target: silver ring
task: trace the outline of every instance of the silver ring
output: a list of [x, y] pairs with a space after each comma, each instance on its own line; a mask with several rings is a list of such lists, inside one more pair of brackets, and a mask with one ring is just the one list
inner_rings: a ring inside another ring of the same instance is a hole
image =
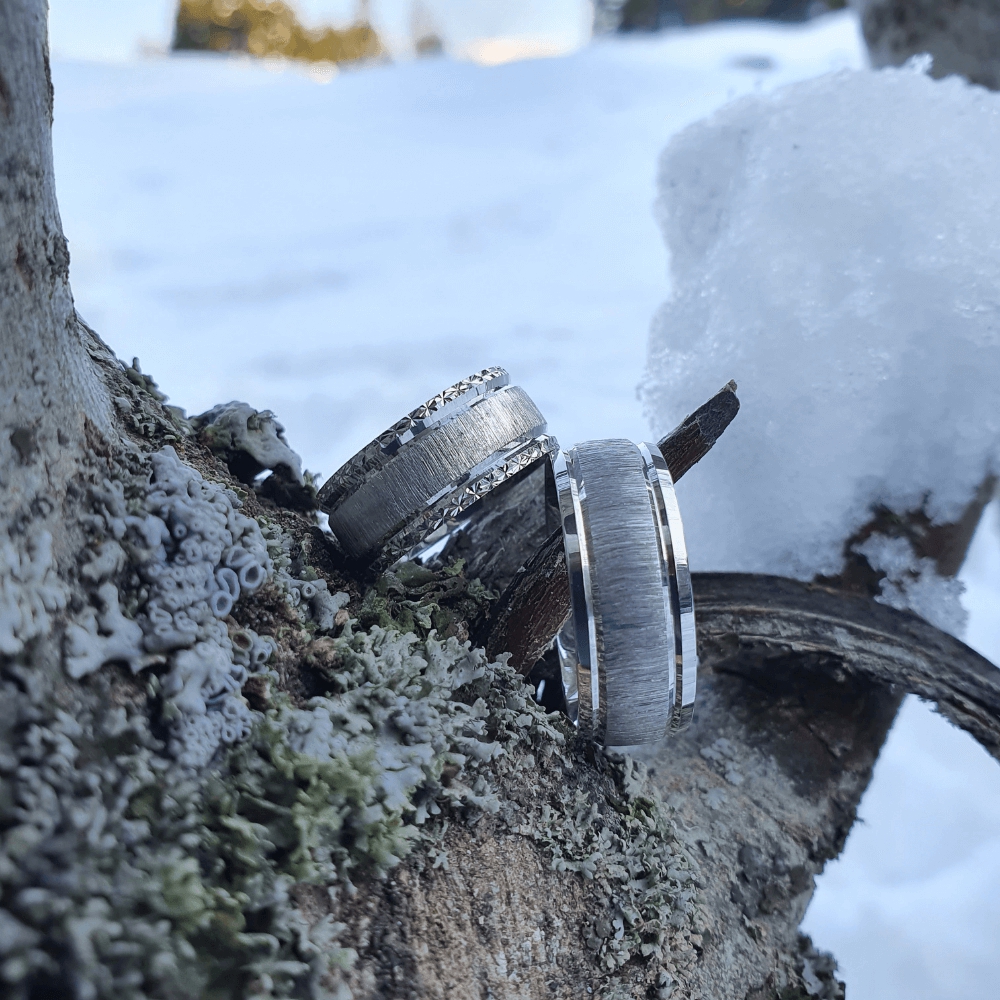
[[509, 385], [509, 375], [501, 368], [487, 368], [443, 391], [393, 425], [341, 467], [319, 490], [319, 502], [329, 516], [330, 527], [350, 557], [402, 558], [464, 513], [475, 502], [540, 461], [559, 446], [546, 432], [546, 421], [523, 389]]
[[556, 640], [570, 719], [598, 743], [607, 746], [629, 746], [656, 742], [690, 724], [696, 692], [697, 660], [693, 595], [682, 524], [669, 470], [655, 445], [613, 439], [587, 442], [552, 457], [571, 591], [571, 614]]

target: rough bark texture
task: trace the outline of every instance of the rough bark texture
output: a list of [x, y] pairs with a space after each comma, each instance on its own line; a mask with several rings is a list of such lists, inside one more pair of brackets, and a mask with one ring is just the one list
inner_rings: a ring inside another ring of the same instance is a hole
[[685, 419], [659, 442], [658, 446], [668, 465], [674, 482], [678, 481], [684, 475], [707, 454], [739, 412], [740, 402], [736, 395], [737, 383], [731, 380], [714, 396]]
[[[912, 615], [879, 605], [864, 596], [779, 578], [729, 574], [702, 574], [695, 577], [702, 659], [696, 720], [687, 733], [642, 754], [692, 859], [700, 903], [696, 920], [664, 965], [678, 996], [733, 998], [841, 997], [831, 961], [799, 936], [798, 927], [811, 897], [815, 876], [842, 850], [879, 751], [907, 690], [937, 703], [940, 712], [976, 737], [994, 756], [1000, 756], [1000, 672], [981, 656]], [[656, 995], [663, 987], [640, 961], [616, 971], [614, 986], [566, 943], [588, 937], [587, 914], [607, 907], [587, 882], [565, 888], [532, 848], [492, 821], [476, 831], [456, 830], [448, 838], [451, 872], [405, 869], [359, 908], [358, 939], [364, 958], [360, 995], [395, 997], [532, 997], [577, 995], [585, 982], [619, 997]], [[522, 800], [551, 793], [552, 771], [525, 777]], [[517, 873], [532, 871], [530, 892]]]
[[977, 739], [991, 755], [1000, 759], [1000, 669], [955, 638], [931, 626], [918, 617], [836, 589], [769, 576], [736, 574], [696, 574], [694, 578], [701, 654], [711, 663], [726, 659], [752, 665], [770, 658], [801, 658], [804, 663], [818, 663], [833, 680], [841, 683], [851, 678], [919, 696], [935, 703], [942, 715]]
[[937, 78], [955, 74], [993, 90], [1000, 89], [1000, 2], [996, 0], [858, 0], [856, 6], [861, 16], [863, 31], [873, 66], [901, 65], [912, 56], [928, 53], [934, 58], [930, 74]]
[[52, 170], [51, 127], [53, 104], [46, 31], [46, 4], [37, 0], [5, 0], [0, 7], [0, 353], [0, 462], [4, 513], [46, 506], [56, 504], [85, 448], [88, 423], [99, 436], [111, 435], [110, 401], [88, 354], [86, 333], [77, 323], [69, 286], [69, 254], [59, 218]]

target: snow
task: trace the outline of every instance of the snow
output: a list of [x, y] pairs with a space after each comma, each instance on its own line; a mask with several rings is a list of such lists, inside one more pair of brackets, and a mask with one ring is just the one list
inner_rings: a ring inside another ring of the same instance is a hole
[[[80, 310], [124, 358], [136, 354], [178, 404], [195, 413], [234, 398], [275, 412], [309, 469], [328, 474], [413, 405], [485, 365], [503, 364], [535, 399], [564, 443], [606, 436], [641, 438], [649, 434], [635, 390], [642, 373], [650, 317], [666, 292], [662, 244], [650, 211], [656, 157], [671, 134], [737, 95], [861, 61], [857, 29], [848, 18], [790, 31], [767, 27], [598, 44], [571, 57], [521, 62], [488, 69], [442, 59], [341, 73], [323, 87], [295, 68], [278, 74], [248, 61], [185, 57], [120, 65], [55, 64], [57, 189], [73, 260], [72, 279]], [[749, 55], [772, 61], [774, 70], [752, 72], [734, 64]]]
[[917, 558], [909, 541], [874, 533], [862, 543], [854, 546], [852, 550], [864, 556], [872, 568], [885, 574], [885, 578], [880, 582], [881, 594], [875, 599], [894, 608], [913, 611], [938, 628], [960, 637], [964, 634], [968, 616], [960, 601], [966, 586], [958, 579], [940, 577], [933, 559], [924, 557]]
[[803, 924], [804, 930], [836, 954], [851, 1000], [991, 1000], [996, 997], [1000, 929], [1000, 767], [961, 731], [945, 724], [928, 706], [912, 697], [907, 700], [879, 758], [874, 777], [844, 855], [827, 866]]
[[657, 428], [668, 430], [725, 374], [738, 380], [744, 410], [697, 484], [698, 502], [686, 517], [687, 537], [703, 568], [771, 573], [804, 578], [840, 571], [844, 541], [869, 520], [875, 503], [901, 514], [922, 506], [937, 523], [955, 522], [988, 472], [1000, 470], [1000, 192], [995, 181], [1000, 156], [1000, 96], [951, 78], [937, 83], [915, 68], [829, 75], [782, 91], [737, 101], [675, 137], [661, 159], [658, 211], [671, 252], [672, 295], [654, 321], [645, 394]]
[[[976, 742], [940, 718], [926, 704], [911, 696], [905, 701], [882, 752], [843, 855], [825, 868], [802, 928], [837, 956], [852, 1000], [994, 1000], [1000, 964], [996, 947], [1000, 937], [1000, 767]], [[965, 640], [980, 652], [1000, 663], [1000, 501], [995, 500], [985, 513], [960, 576], [967, 588], [964, 601], [971, 615]]]
[[969, 613], [969, 619], [964, 638], [967, 644], [1000, 665], [1000, 583], [1000, 501], [996, 501], [986, 510], [959, 577], [966, 587], [963, 602]]
[[[605, 40], [569, 57], [483, 68], [442, 59], [342, 73], [321, 86], [300, 69], [277, 72], [243, 61], [186, 57], [117, 65], [56, 61], [56, 166], [61, 210], [71, 249], [73, 289], [81, 312], [122, 357], [138, 356], [176, 403], [194, 414], [232, 398], [274, 411], [308, 468], [330, 473], [365, 441], [443, 386], [488, 364], [503, 363], [532, 395], [565, 445], [592, 437], [650, 437], [635, 388], [643, 374], [650, 319], [670, 291], [663, 245], [652, 211], [657, 156], [671, 137], [733, 99], [865, 62], [854, 19], [836, 15], [798, 27], [732, 24], [647, 38]], [[995, 768], [971, 740], [917, 705], [903, 711], [861, 809], [869, 822], [855, 830], [837, 867], [824, 877], [806, 924], [821, 946], [833, 948], [846, 971], [852, 1000], [909, 1000], [934, 983], [936, 1000], [993, 998], [1000, 962], [983, 944], [999, 894]], [[1000, 662], [1000, 514], [984, 521], [964, 571], [970, 642]], [[733, 460], [727, 439], [753, 415], [753, 388], [742, 371], [721, 364], [691, 389], [697, 405], [732, 376], [741, 382], [742, 412], [713, 455], [681, 483], [684, 520], [693, 524], [718, 469]], [[919, 984], [896, 977], [901, 964], [916, 953], [922, 961]], [[691, 551], [696, 570], [706, 568], [712, 543], [701, 538]], [[891, 872], [877, 866], [888, 856], [900, 862]]]

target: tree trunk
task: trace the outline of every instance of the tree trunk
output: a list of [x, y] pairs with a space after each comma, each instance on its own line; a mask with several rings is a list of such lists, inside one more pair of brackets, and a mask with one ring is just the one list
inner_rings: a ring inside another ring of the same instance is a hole
[[4, 0], [0, 22], [0, 203], [0, 329], [2, 333], [2, 363], [0, 367], [0, 405], [4, 431], [0, 446], [4, 480], [3, 509], [8, 518], [17, 510], [39, 505], [56, 506], [88, 444], [87, 435], [114, 440], [109, 396], [88, 353], [91, 339], [77, 321], [69, 285], [69, 254], [58, 213], [52, 164], [51, 130], [53, 99], [46, 30], [45, 0]]
[[861, 17], [863, 33], [874, 67], [900, 66], [910, 58], [927, 53], [934, 59], [929, 72], [936, 78], [957, 74], [976, 84], [995, 90], [1000, 89], [1000, 2], [996, 0], [858, 0], [855, 4]]

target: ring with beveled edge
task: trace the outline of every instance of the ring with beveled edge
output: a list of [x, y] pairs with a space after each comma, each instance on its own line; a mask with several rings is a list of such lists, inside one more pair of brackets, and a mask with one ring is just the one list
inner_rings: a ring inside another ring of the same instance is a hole
[[691, 720], [696, 690], [697, 660], [693, 598], [683, 527], [669, 471], [656, 445], [613, 439], [586, 442], [552, 458], [571, 593], [571, 614], [556, 639], [568, 712], [580, 729], [601, 745], [617, 747], [653, 743], [684, 728]]
[[330, 528], [350, 557], [392, 561], [404, 557], [462, 516], [480, 499], [532, 467], [559, 446], [547, 432], [544, 418], [523, 388], [510, 385], [508, 373], [501, 368], [487, 368], [446, 389], [393, 425], [349, 460], [319, 490], [320, 505], [328, 513]]

